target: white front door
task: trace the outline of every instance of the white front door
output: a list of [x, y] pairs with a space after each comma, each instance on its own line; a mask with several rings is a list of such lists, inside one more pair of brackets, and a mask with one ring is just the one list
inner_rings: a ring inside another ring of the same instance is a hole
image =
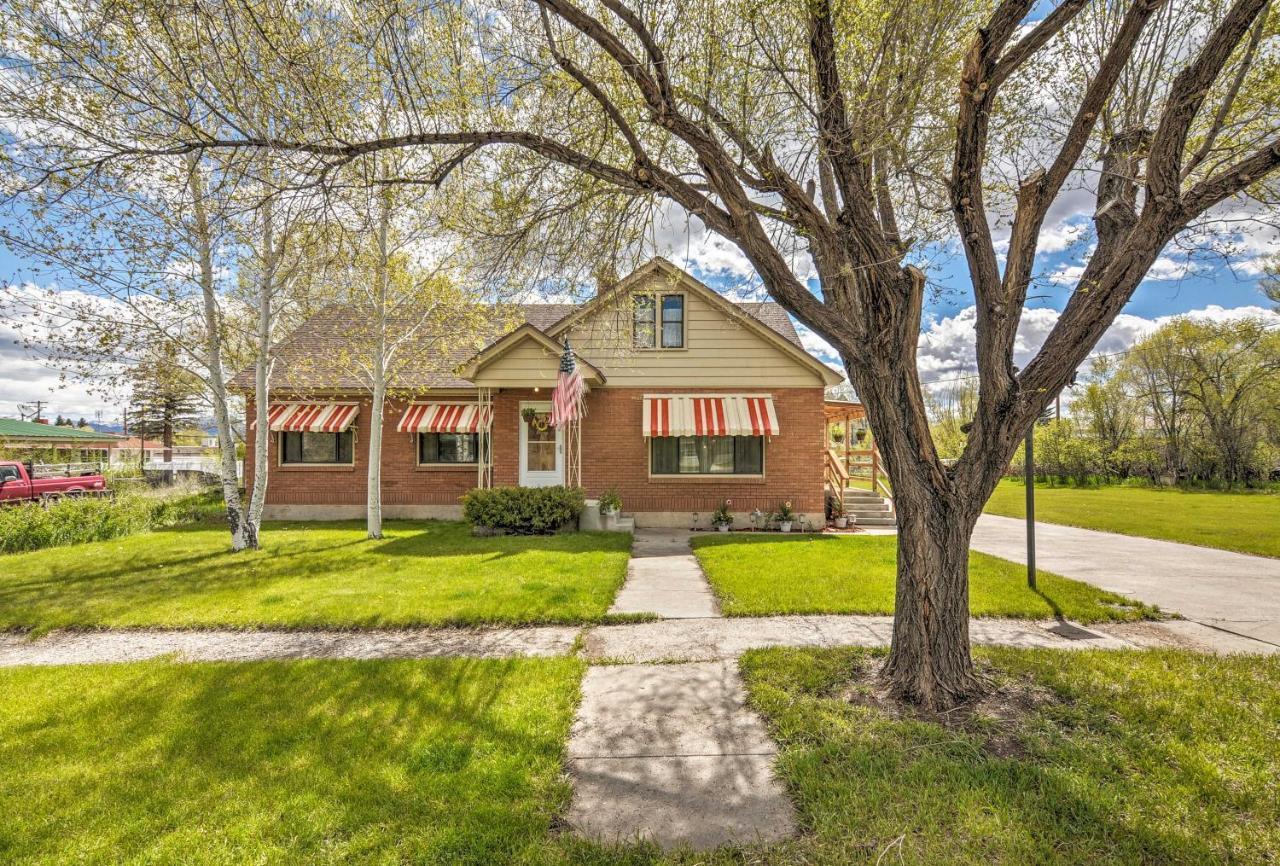
[[[546, 423], [551, 407], [550, 403], [522, 402], [520, 406], [520, 437], [519, 484], [524, 487], [540, 487], [560, 485], [564, 484], [564, 470], [563, 437], [560, 428], [551, 427]], [[537, 414], [532, 422], [524, 420], [528, 409], [532, 409]]]

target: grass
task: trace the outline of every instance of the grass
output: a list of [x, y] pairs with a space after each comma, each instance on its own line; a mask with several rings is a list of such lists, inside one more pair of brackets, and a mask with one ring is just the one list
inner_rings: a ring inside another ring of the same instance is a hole
[[576, 659], [501, 661], [346, 661], [203, 664], [149, 663], [0, 670], [0, 860], [6, 864], [119, 863], [508, 863], [544, 847], [553, 817], [567, 806], [570, 790], [561, 773], [562, 748], [572, 718], [582, 666]]
[[[1036, 486], [1036, 519], [1041, 521], [1280, 558], [1280, 495], [1272, 493], [1233, 493], [1144, 487], [1108, 486], [1094, 488]], [[1025, 485], [1008, 479], [1001, 482], [984, 509], [989, 513], [1010, 517], [1025, 518]]]
[[[780, 614], [892, 614], [894, 607], [897, 537], [861, 535], [843, 536], [825, 535], [786, 537], [776, 534], [746, 535], [703, 535], [694, 539], [694, 551], [720, 601], [723, 613], [734, 617]], [[1038, 571], [1038, 593], [1027, 588], [1025, 566], [974, 551], [970, 555], [970, 611], [975, 616], [1043, 619], [1059, 615], [1080, 622], [1139, 619], [1156, 615], [1156, 609], [1082, 582]]]
[[620, 533], [581, 533], [542, 537], [474, 538], [462, 522], [387, 522], [384, 540], [367, 541], [362, 522], [264, 525], [261, 551], [231, 553], [226, 529], [208, 525], [177, 528], [115, 540], [0, 557], [0, 628], [109, 627], [281, 627], [285, 628], [430, 626], [493, 623], [517, 624], [601, 620], [625, 576], [631, 538]]
[[[748, 653], [742, 664], [754, 705], [763, 712], [782, 747], [777, 769], [796, 800], [805, 835], [760, 857], [768, 863], [1008, 863], [1108, 864], [1113, 863], [1272, 863], [1280, 845], [1280, 741], [1274, 729], [1280, 714], [1280, 658], [1218, 657], [1170, 651], [1065, 653], [992, 648], [979, 651], [1003, 679], [1046, 687], [1056, 697], [1015, 722], [982, 721], [967, 731], [892, 715], [849, 699], [849, 682], [855, 671], [875, 659], [876, 651], [775, 649]], [[989, 747], [994, 734], [1009, 738], [1015, 748], [997, 754]]]

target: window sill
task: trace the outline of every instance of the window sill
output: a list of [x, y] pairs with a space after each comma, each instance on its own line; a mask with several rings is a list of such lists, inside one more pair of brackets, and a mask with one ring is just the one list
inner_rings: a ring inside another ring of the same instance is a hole
[[474, 473], [478, 468], [478, 463], [436, 464], [422, 464], [420, 463], [415, 465], [415, 471], [429, 472], [450, 471], [462, 471]]
[[648, 477], [651, 482], [673, 482], [694, 481], [698, 482], [719, 481], [752, 482], [764, 483], [767, 477], [762, 474], [754, 475], [732, 474], [650, 474]]
[[325, 464], [290, 463], [286, 464], [280, 464], [276, 467], [282, 471], [290, 472], [299, 471], [352, 471], [356, 468], [354, 464]]

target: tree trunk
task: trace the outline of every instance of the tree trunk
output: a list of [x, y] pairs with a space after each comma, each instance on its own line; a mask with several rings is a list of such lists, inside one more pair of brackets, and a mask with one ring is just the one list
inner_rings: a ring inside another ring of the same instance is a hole
[[381, 463], [383, 418], [385, 401], [385, 384], [379, 375], [375, 381], [371, 403], [368, 451], [367, 498], [367, 534], [370, 539], [382, 539]]
[[946, 504], [945, 500], [917, 490], [913, 484], [900, 489], [895, 484], [894, 501], [899, 526], [897, 576], [892, 646], [883, 673], [896, 697], [934, 709], [945, 709], [976, 695], [982, 687], [973, 670], [969, 639], [968, 549], [975, 519], [969, 512]]
[[268, 426], [269, 400], [269, 385], [272, 363], [270, 355], [271, 329], [277, 260], [277, 250], [274, 233], [272, 204], [268, 201], [262, 208], [262, 263], [258, 286], [258, 312], [255, 337], [256, 346], [255, 373], [254, 482], [250, 496], [246, 526], [246, 544], [251, 550], [259, 547], [259, 533], [269, 479], [269, 466], [268, 453], [270, 432]]
[[251, 539], [247, 539], [236, 468], [237, 458], [227, 401], [222, 360], [221, 323], [214, 284], [211, 237], [203, 198], [203, 191], [197, 157], [188, 158], [188, 180], [193, 202], [193, 214], [195, 218], [195, 238], [200, 260], [200, 282], [203, 305], [205, 353], [221, 460], [221, 485], [233, 550], [244, 550], [249, 543], [256, 549], [256, 532]]

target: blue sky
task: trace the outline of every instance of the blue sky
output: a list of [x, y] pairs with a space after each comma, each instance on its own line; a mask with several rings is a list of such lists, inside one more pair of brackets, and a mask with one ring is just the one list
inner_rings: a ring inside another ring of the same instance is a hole
[[[1234, 239], [1236, 247], [1227, 257], [1200, 255], [1188, 258], [1177, 249], [1168, 250], [1095, 351], [1112, 352], [1123, 350], [1173, 315], [1225, 318], [1257, 315], [1280, 321], [1257, 287], [1263, 258], [1280, 255], [1275, 231], [1247, 229]], [[947, 383], [973, 372], [972, 294], [962, 256], [934, 255], [919, 349], [921, 381]], [[1075, 285], [1071, 270], [1086, 262], [1091, 206], [1086, 195], [1068, 193], [1055, 223], [1050, 219], [1042, 233], [1036, 280], [1023, 319], [1016, 362], [1024, 364], [1046, 335]], [[50, 413], [92, 417], [100, 411], [107, 420], [119, 416], [119, 408], [75, 383], [64, 387], [57, 375], [16, 345], [14, 328], [0, 321], [0, 416], [16, 414], [16, 403], [42, 399], [50, 401]], [[745, 259], [735, 247], [677, 218], [655, 228], [659, 252], [732, 297], [766, 298]], [[30, 277], [28, 265], [0, 247], [0, 281]], [[839, 359], [817, 335], [800, 330], [808, 349], [836, 367]], [[1057, 3], [1041, 0], [1030, 18], [1046, 15]]]

